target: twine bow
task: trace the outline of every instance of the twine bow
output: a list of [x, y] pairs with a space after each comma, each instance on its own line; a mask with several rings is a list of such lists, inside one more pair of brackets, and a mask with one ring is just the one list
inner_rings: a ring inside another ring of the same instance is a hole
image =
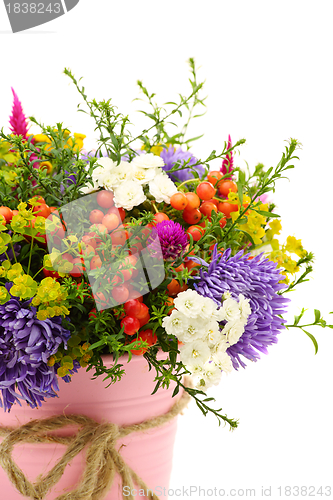
[[[161, 426], [173, 419], [187, 406], [190, 397], [185, 390], [183, 395], [166, 414], [158, 416], [141, 423], [124, 427], [120, 427], [112, 423], [99, 423], [94, 420], [83, 415], [61, 415], [39, 420], [34, 420], [17, 428], [5, 427], [0, 427], [0, 434], [4, 439], [0, 446], [0, 464], [17, 490], [24, 496], [34, 500], [43, 500], [49, 491], [60, 479], [68, 463], [89, 444], [86, 457], [86, 466], [79, 484], [74, 491], [59, 495], [55, 500], [101, 500], [111, 488], [116, 471], [120, 475], [123, 489], [132, 491], [134, 482], [140, 489], [150, 490], [144, 482], [124, 461], [116, 446], [116, 441], [134, 432], [141, 432]], [[31, 483], [12, 458], [13, 447], [20, 442], [35, 443], [59, 443], [67, 446], [67, 450], [62, 457], [49, 472], [35, 483]], [[76, 425], [80, 428], [76, 435], [66, 437], [48, 435], [47, 433], [71, 425]], [[149, 490], [149, 500], [158, 500], [157, 496]], [[131, 492], [125, 499], [134, 500]]]

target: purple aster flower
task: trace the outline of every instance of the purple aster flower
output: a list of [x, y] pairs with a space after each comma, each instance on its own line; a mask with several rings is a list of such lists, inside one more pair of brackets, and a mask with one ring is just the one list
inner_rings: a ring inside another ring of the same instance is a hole
[[45, 398], [57, 396], [55, 390], [59, 390], [55, 368], [47, 365], [48, 358], [56, 353], [61, 343], [66, 344], [70, 336], [70, 332], [62, 327], [60, 317], [50, 318], [42, 321], [36, 318], [36, 308], [30, 306], [31, 299], [22, 303], [17, 297], [12, 297], [8, 302], [0, 306], [0, 387], [2, 400], [0, 396], [0, 406], [9, 411], [12, 405], [16, 402], [20, 404], [20, 400], [26, 401], [33, 408], [41, 405]]
[[[175, 149], [172, 145], [167, 149], [163, 149], [160, 156], [164, 161], [166, 165], [162, 168], [167, 172], [174, 167], [175, 163], [180, 160], [180, 167], [186, 162], [190, 159], [188, 165], [194, 165], [197, 163], [197, 159], [188, 151], [184, 151], [180, 148]], [[182, 182], [186, 180], [190, 179], [194, 177], [192, 173], [190, 168], [185, 168], [187, 169], [177, 171], [173, 173], [168, 174], [173, 181], [178, 181]], [[201, 165], [197, 165], [193, 168], [199, 173], [199, 177], [203, 175], [206, 169]]]
[[260, 358], [259, 351], [267, 354], [267, 346], [277, 342], [277, 336], [284, 327], [285, 320], [279, 316], [286, 312], [285, 306], [289, 299], [283, 297], [277, 293], [286, 287], [281, 281], [284, 277], [280, 273], [277, 264], [259, 255], [250, 260], [248, 254], [243, 254], [243, 251], [238, 252], [235, 256], [231, 256], [231, 250], [227, 249], [222, 256], [217, 254], [217, 247], [215, 247], [211, 262], [206, 269], [200, 269], [200, 275], [194, 285], [198, 293], [214, 300], [217, 304], [221, 305], [223, 292], [230, 292], [233, 299], [237, 300], [240, 293], [250, 301], [251, 313], [245, 326], [245, 330], [237, 343], [228, 348], [227, 352], [231, 357], [234, 368], [238, 369], [239, 365], [246, 367], [240, 356], [256, 362]]
[[153, 249], [157, 242], [159, 242], [164, 259], [175, 259], [180, 256], [182, 252], [186, 249], [188, 242], [187, 236], [182, 226], [178, 223], [171, 220], [167, 220], [159, 223], [153, 228], [147, 242], [149, 246], [149, 243]]

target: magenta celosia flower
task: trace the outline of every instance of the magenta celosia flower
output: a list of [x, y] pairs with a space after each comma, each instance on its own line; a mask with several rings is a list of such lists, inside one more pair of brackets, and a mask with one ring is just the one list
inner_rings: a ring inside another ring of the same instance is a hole
[[[234, 162], [233, 157], [233, 152], [230, 152], [223, 161], [222, 164], [220, 171], [221, 171], [224, 176], [227, 173], [231, 173], [233, 170], [233, 166]], [[228, 139], [228, 143], [227, 147], [228, 149], [232, 146], [231, 137], [229, 133]]]
[[28, 137], [28, 123], [23, 111], [21, 103], [18, 97], [13, 88], [12, 89], [14, 99], [13, 103], [12, 114], [9, 120], [11, 125], [10, 129], [14, 135], [22, 135], [26, 140]]
[[187, 236], [182, 226], [178, 223], [171, 220], [167, 220], [159, 223], [153, 228], [147, 242], [153, 249], [158, 241], [162, 251], [163, 259], [175, 259], [180, 256], [182, 252], [186, 249], [188, 242]]

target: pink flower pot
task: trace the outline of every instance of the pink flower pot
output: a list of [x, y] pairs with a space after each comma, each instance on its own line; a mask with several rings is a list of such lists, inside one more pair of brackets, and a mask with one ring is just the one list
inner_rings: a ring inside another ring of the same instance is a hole
[[[155, 386], [155, 369], [149, 371], [147, 361], [141, 356], [134, 356], [129, 364], [122, 358], [126, 373], [120, 381], [106, 388], [107, 382], [101, 377], [91, 381], [92, 372], [81, 369], [73, 377], [71, 382], [67, 384], [60, 380], [59, 398], [47, 399], [39, 409], [32, 409], [24, 404], [22, 407], [14, 405], [10, 413], [1, 413], [0, 418], [0, 426], [19, 426], [35, 419], [41, 419], [57, 415], [82, 414], [99, 422], [111, 422], [121, 426], [125, 426], [140, 423], [155, 416], [166, 414], [180, 396], [171, 398], [175, 385], [170, 386], [168, 390], [160, 389], [152, 396], [151, 394]], [[125, 461], [161, 499], [166, 500], [168, 495], [163, 492], [164, 487], [167, 491], [172, 465], [172, 457], [177, 421], [175, 417], [171, 422], [145, 432], [131, 434], [117, 443], [116, 448], [121, 448], [121, 454]], [[23, 443], [16, 446], [12, 457], [31, 482], [35, 481], [39, 475], [44, 475], [64, 453], [66, 449], [64, 445], [50, 443], [32, 444]], [[72, 460], [59, 481], [46, 496], [46, 500], [53, 500], [58, 496], [73, 489], [80, 479], [85, 466], [85, 452], [83, 451]], [[19, 500], [24, 498], [15, 488], [4, 471], [0, 468], [1, 497], [5, 500]], [[121, 479], [116, 475], [112, 488], [106, 496], [105, 500], [123, 500]], [[78, 430], [72, 427], [56, 431], [62, 435]], [[106, 355], [103, 362], [107, 365], [112, 363], [112, 357]], [[135, 484], [137, 498], [142, 498], [142, 493]]]

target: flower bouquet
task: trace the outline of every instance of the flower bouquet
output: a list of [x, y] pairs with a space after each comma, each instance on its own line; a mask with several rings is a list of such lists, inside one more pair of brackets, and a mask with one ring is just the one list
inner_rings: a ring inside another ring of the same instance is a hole
[[[46, 127], [31, 116], [28, 122], [15, 91], [10, 133], [1, 130], [0, 137], [0, 405], [6, 413], [19, 405], [27, 409], [37, 409], [60, 395], [59, 384], [70, 386], [82, 372], [106, 384], [105, 395], [126, 377], [126, 370], [140, 359], [152, 375], [154, 394], [166, 389], [179, 403], [181, 394], [190, 396], [205, 415], [210, 412], [234, 429], [238, 422], [215, 408], [206, 391], [234, 369], [246, 368], [246, 361], [257, 361], [285, 328], [300, 328], [311, 338], [317, 352], [317, 341], [302, 325], [303, 309], [291, 325], [283, 318], [289, 301], [287, 293], [306, 280], [312, 269], [313, 254], [302, 247], [301, 241], [290, 235], [283, 244], [278, 239], [282, 226], [270, 194], [278, 181], [292, 165], [299, 142], [290, 138], [276, 167], [267, 169], [260, 163], [251, 171], [244, 171], [235, 164], [235, 151], [246, 141], [242, 139], [232, 145], [230, 136], [220, 152], [212, 151], [207, 158], [197, 159], [191, 151], [192, 145], [199, 137], [186, 138], [189, 122], [205, 105], [194, 62], [191, 58], [190, 94], [162, 106], [156, 105], [153, 95], [138, 81], [139, 87], [147, 106], [142, 112], [150, 123], [137, 135], [132, 134], [129, 118], [119, 112], [111, 100], [103, 101], [89, 100], [84, 89], [69, 70], [65, 70], [81, 96], [87, 113], [94, 119], [99, 138], [94, 151], [84, 150], [84, 135], [70, 132], [62, 123]], [[15, 468], [16, 479], [10, 478], [19, 490], [28, 496], [33, 494]], [[316, 309], [313, 325], [331, 328]], [[112, 482], [109, 477], [100, 492], [83, 498], [102, 498]], [[220, 160], [219, 169], [211, 170], [211, 163]], [[38, 133], [29, 133], [29, 125], [39, 128]], [[141, 485], [139, 477], [132, 474], [132, 480]], [[184, 406], [175, 407], [170, 419]], [[6, 467], [3, 449], [0, 464]]]

